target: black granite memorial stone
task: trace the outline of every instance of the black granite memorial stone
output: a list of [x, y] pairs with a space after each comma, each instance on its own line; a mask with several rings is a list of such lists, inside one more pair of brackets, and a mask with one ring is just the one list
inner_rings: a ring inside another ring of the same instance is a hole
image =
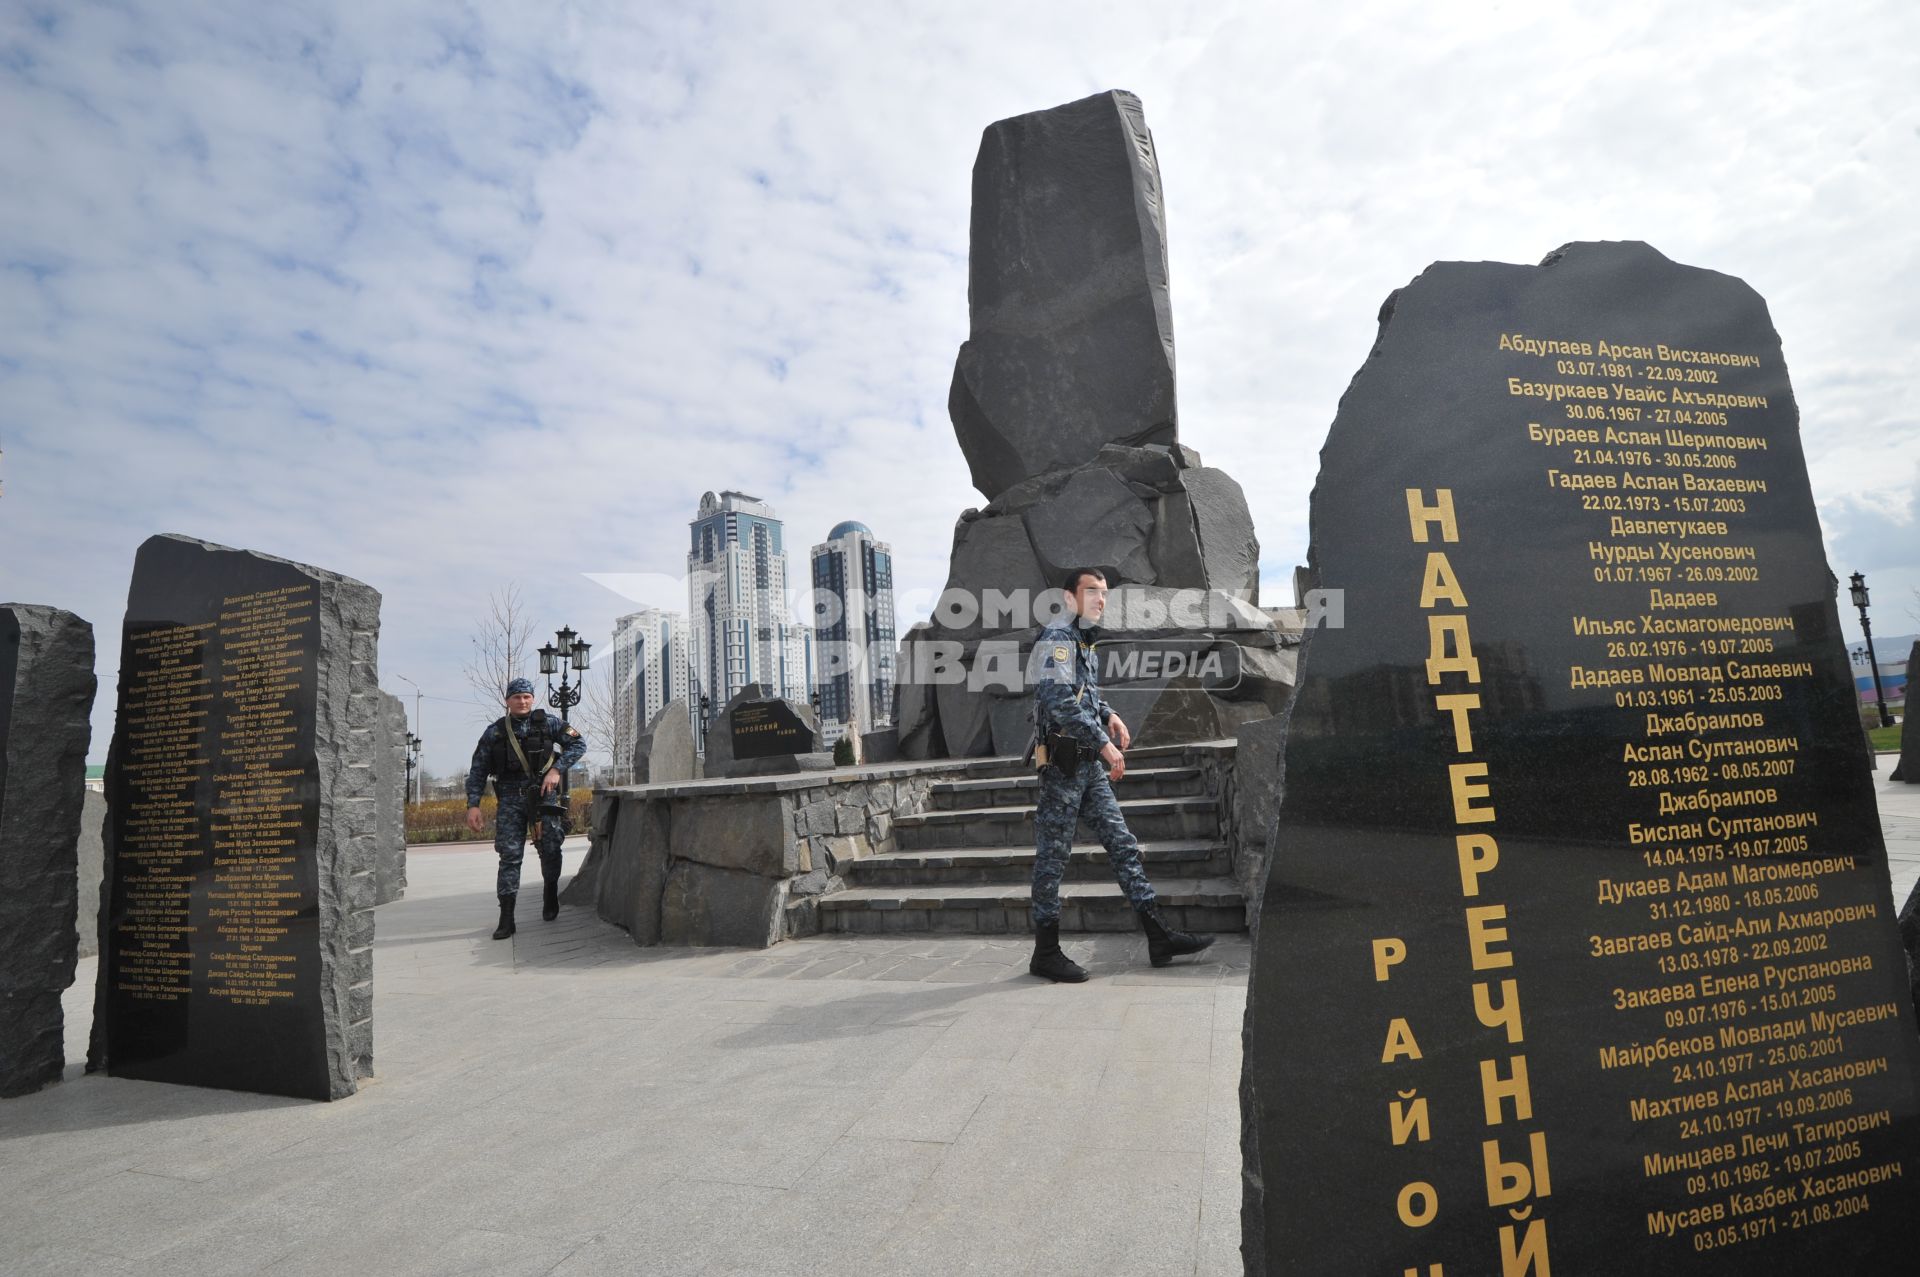
[[284, 560], [165, 535], [145, 542], [137, 557], [124, 628], [116, 730], [108, 765], [107, 890], [92, 1064], [118, 1076], [322, 1099], [345, 1096], [370, 1069], [375, 729], [380, 706], [374, 667], [378, 594], [356, 581]]
[[816, 747], [813, 729], [783, 700], [745, 702], [730, 707], [728, 727], [733, 744], [733, 757], [740, 759], [764, 758], [810, 752]]
[[1738, 278], [1676, 264], [1642, 243], [1582, 243], [1555, 252], [1540, 267], [1440, 262], [1386, 302], [1376, 346], [1340, 403], [1313, 494], [1311, 564], [1319, 586], [1344, 591], [1344, 627], [1311, 632], [1286, 726], [1285, 785], [1249, 990], [1244, 1081], [1247, 1271], [1272, 1274], [1911, 1273], [1920, 1259], [1920, 1047], [1867, 760], [1780, 342], [1761, 298]]

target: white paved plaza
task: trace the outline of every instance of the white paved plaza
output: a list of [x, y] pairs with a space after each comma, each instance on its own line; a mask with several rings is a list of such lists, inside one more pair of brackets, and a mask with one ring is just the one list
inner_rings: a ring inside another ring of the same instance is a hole
[[[413, 852], [407, 898], [378, 913], [375, 1078], [354, 1098], [330, 1105], [83, 1075], [0, 1106], [0, 1271], [10, 1273], [731, 1274], [1238, 1274], [1238, 1080], [1248, 949], [1243, 937], [1223, 940], [1204, 963], [1149, 970], [1138, 935], [1077, 939], [1068, 947], [1096, 976], [1084, 987], [1051, 987], [1026, 976], [1024, 939], [814, 939], [761, 952], [636, 949], [624, 934], [575, 909], [543, 924], [530, 893], [515, 942], [491, 942], [491, 852], [473, 847]], [[1885, 756], [1879, 782], [1897, 903], [1920, 877], [1920, 786], [1887, 786]], [[82, 1059], [94, 977], [90, 960], [67, 999], [70, 1060]]]

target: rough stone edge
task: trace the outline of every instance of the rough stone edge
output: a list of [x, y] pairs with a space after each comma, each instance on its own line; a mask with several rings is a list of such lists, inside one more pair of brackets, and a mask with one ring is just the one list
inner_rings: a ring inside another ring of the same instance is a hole
[[[64, 945], [65, 955], [53, 972], [60, 988], [8, 990], [3, 994], [10, 1001], [17, 997], [44, 1005], [43, 1025], [49, 1036], [47, 1055], [38, 1069], [0, 1088], [0, 1099], [29, 1094], [60, 1080], [65, 1068], [63, 991], [73, 984], [81, 945], [78, 928], [79, 849], [86, 808], [85, 761], [91, 741], [91, 710], [96, 688], [94, 626], [76, 614], [54, 606], [9, 602], [0, 605], [8, 611], [34, 613], [49, 628], [49, 642], [57, 641], [51, 631], [66, 631], [65, 639], [84, 648], [68, 664], [68, 675], [84, 666], [85, 678], [73, 677], [70, 689], [64, 679], [50, 689], [51, 696], [78, 695], [84, 686], [86, 708], [52, 764], [56, 789], [71, 795], [71, 820], [43, 831], [53, 845], [55, 857], [71, 867], [72, 887], [59, 914], [45, 921]], [[33, 667], [58, 653], [37, 650], [31, 654], [23, 641], [14, 675], [15, 701], [21, 686], [33, 679]], [[5, 820], [5, 794], [0, 792], [0, 822]], [[33, 1016], [8, 1017], [8, 1024], [29, 1021]], [[8, 739], [0, 740], [0, 750], [11, 747], [11, 726]], [[23, 640], [28, 628], [20, 625]]]

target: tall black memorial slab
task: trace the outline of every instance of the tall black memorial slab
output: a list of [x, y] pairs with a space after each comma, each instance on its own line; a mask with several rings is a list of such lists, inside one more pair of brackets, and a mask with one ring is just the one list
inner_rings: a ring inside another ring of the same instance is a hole
[[89, 1066], [127, 1077], [323, 1099], [348, 1096], [371, 1071], [371, 965], [376, 827], [374, 768], [379, 699], [376, 672], [379, 594], [359, 581], [287, 560], [169, 535], [148, 539], [137, 555], [124, 627], [116, 728], [106, 774], [109, 803], [100, 972]]
[[73, 982], [78, 946], [76, 919], [85, 764], [91, 734], [90, 717], [96, 688], [92, 626], [73, 614], [51, 606], [0, 603], [0, 1098], [27, 1094], [61, 1078], [65, 1063], [62, 994]]
[[1345, 627], [1311, 634], [1287, 725], [1284, 795], [1250, 986], [1243, 1090], [1247, 1184], [1244, 1247], [1250, 1273], [1911, 1273], [1920, 1262], [1920, 1050], [1862, 735], [1779, 340], [1761, 298], [1737, 278], [1675, 264], [1643, 243], [1570, 244], [1538, 266], [1439, 263], [1387, 301], [1375, 349], [1341, 401], [1313, 495], [1311, 564], [1318, 586], [1345, 590]]

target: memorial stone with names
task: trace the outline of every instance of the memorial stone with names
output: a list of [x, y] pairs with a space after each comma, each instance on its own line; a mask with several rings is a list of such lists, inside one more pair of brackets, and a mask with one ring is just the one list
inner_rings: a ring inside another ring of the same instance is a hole
[[1386, 302], [1375, 347], [1345, 395], [1324, 449], [1313, 501], [1311, 565], [1319, 587], [1344, 591], [1344, 627], [1311, 632], [1285, 731], [1284, 792], [1250, 983], [1243, 1085], [1246, 1270], [1258, 1274], [1906, 1274], [1920, 1266], [1920, 1047], [1873, 788], [1782, 350], [1762, 298], [1737, 278], [1676, 264], [1643, 243], [1577, 243], [1529, 266], [1440, 262]]
[[381, 701], [376, 672], [379, 594], [361, 582], [294, 562], [170, 535], [148, 539], [136, 560], [124, 627], [116, 728], [106, 776], [109, 805], [100, 971], [90, 1065], [118, 1076], [320, 1099], [343, 1098], [371, 1071], [371, 952], [377, 831], [375, 767]]
[[807, 723], [782, 700], [769, 700], [732, 705], [728, 711], [729, 729], [735, 758], [761, 758], [809, 752], [814, 748], [814, 733]]
[[831, 769], [832, 753], [818, 750], [817, 716], [812, 707], [776, 696], [761, 684], [749, 684], [736, 693], [714, 718], [707, 735], [703, 773], [708, 777], [736, 777]]

